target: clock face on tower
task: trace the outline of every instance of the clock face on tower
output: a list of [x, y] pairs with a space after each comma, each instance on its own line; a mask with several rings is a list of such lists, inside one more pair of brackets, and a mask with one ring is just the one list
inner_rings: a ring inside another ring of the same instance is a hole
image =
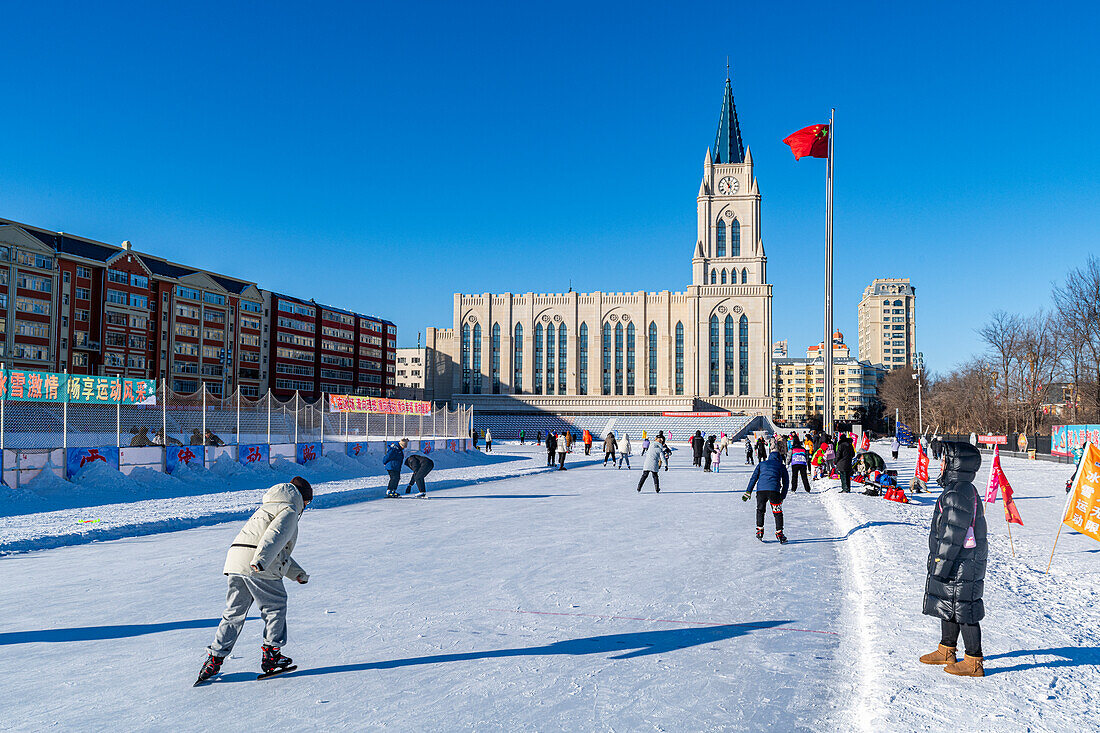
[[736, 194], [739, 189], [739, 180], [730, 176], [726, 176], [719, 181], [718, 188], [719, 193], [725, 195]]

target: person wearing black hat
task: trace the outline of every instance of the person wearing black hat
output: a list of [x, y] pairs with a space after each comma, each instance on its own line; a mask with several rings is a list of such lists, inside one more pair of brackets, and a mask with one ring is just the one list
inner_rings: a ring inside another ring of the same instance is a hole
[[[956, 676], [984, 677], [980, 622], [985, 613], [983, 595], [988, 551], [987, 530], [982, 499], [972, 482], [981, 466], [981, 455], [977, 448], [966, 442], [942, 442], [941, 473], [936, 482], [944, 488], [934, 510], [930, 530], [926, 585], [922, 613], [941, 619], [941, 640], [937, 650], [920, 658], [921, 663], [945, 666], [945, 671]], [[961, 632], [966, 653], [962, 662], [956, 661], [956, 645]]]

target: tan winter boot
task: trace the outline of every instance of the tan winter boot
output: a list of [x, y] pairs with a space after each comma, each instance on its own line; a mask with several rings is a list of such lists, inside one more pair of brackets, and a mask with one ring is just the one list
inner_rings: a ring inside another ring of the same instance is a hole
[[946, 672], [957, 676], [980, 677], [984, 677], [983, 657], [977, 656], [964, 655], [963, 661], [948, 665], [945, 669]]
[[919, 657], [921, 663], [933, 665], [944, 665], [956, 663], [956, 649], [952, 647], [948, 647], [940, 643], [936, 651]]

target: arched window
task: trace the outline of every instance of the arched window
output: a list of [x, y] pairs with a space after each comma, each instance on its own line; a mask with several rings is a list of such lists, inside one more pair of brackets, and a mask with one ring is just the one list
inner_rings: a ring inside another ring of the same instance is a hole
[[648, 331], [648, 352], [649, 356], [648, 371], [648, 395], [657, 395], [657, 327], [655, 322], [651, 322]]
[[492, 394], [500, 394], [500, 327], [499, 323], [494, 323], [491, 332], [491, 344], [490, 363]]
[[624, 338], [622, 323], [616, 323], [615, 332], [615, 395], [622, 395], [624, 383], [623, 364]]
[[482, 331], [480, 323], [474, 325], [473, 332], [473, 344], [472, 387], [474, 395], [482, 393], [482, 379], [481, 375], [482, 365], [482, 349], [481, 347]]
[[725, 222], [719, 218], [716, 229], [716, 257], [726, 257], [726, 227]]
[[564, 322], [558, 326], [558, 357], [559, 361], [558, 365], [559, 385], [558, 394], [562, 395], [566, 394], [567, 388], [567, 329]]
[[602, 342], [601, 346], [602, 354], [602, 395], [611, 395], [611, 330], [609, 322], [605, 322], [602, 327]]
[[893, 303], [894, 306], [903, 306], [903, 302], [900, 300], [894, 300]]
[[737, 345], [735, 339], [735, 327], [732, 315], [727, 314], [724, 323], [724, 355], [725, 359], [724, 374], [724, 395], [736, 395], [736, 365]]
[[[724, 267], [721, 273], [721, 284], [727, 284], [727, 271]], [[736, 284], [736, 271], [734, 271], [734, 281]]]
[[748, 273], [747, 269], [743, 268], [741, 272], [741, 280], [742, 284], [748, 284]]
[[740, 318], [739, 325], [739, 346], [740, 354], [739, 377], [739, 395], [749, 395], [749, 329], [747, 316], [743, 314]]
[[514, 330], [514, 337], [513, 376], [513, 384], [515, 393], [522, 393], [523, 355], [523, 328], [521, 324], [517, 323]]
[[713, 285], [717, 284], [717, 269], [712, 269], [710, 276], [710, 284]]
[[737, 257], [740, 256], [740, 226], [739, 222], [736, 218], [731, 222], [730, 231], [730, 244], [731, 256]]
[[709, 340], [709, 394], [714, 395], [718, 394], [720, 365], [719, 358], [719, 321], [717, 315], [713, 314], [710, 319]]
[[461, 331], [461, 359], [462, 381], [462, 394], [469, 394], [471, 387], [470, 362], [471, 343], [470, 342], [470, 328], [469, 324], [463, 324]]
[[635, 361], [636, 349], [635, 336], [636, 332], [634, 323], [630, 322], [627, 327], [626, 332], [626, 395], [635, 395]]
[[555, 392], [555, 328], [552, 323], [546, 327], [546, 394], [552, 396]]
[[543, 375], [543, 351], [544, 347], [543, 338], [543, 328], [541, 324], [537, 324], [534, 330], [534, 379], [533, 390], [534, 394], [542, 395]]
[[682, 322], [677, 322], [675, 329], [675, 395], [684, 395], [684, 330]]
[[579, 360], [578, 365], [579, 375], [578, 394], [582, 395], [586, 395], [588, 390], [588, 329], [586, 323], [582, 323], [579, 328], [578, 349], [578, 354]]

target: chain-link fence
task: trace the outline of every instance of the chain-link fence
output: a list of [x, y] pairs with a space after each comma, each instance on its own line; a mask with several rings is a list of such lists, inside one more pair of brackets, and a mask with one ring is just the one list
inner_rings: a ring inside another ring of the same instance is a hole
[[285, 402], [268, 393], [259, 398], [244, 396], [238, 391], [223, 398], [204, 389], [190, 394], [176, 393], [162, 383], [156, 390], [156, 404], [144, 405], [97, 404], [72, 402], [31, 402], [0, 399], [0, 448], [11, 450], [36, 450], [75, 447], [186, 445], [278, 444], [317, 442], [349, 442], [407, 437], [411, 439], [467, 438], [471, 423], [471, 408], [434, 409], [428, 414], [390, 414], [331, 411], [326, 398], [309, 402], [296, 393]]

